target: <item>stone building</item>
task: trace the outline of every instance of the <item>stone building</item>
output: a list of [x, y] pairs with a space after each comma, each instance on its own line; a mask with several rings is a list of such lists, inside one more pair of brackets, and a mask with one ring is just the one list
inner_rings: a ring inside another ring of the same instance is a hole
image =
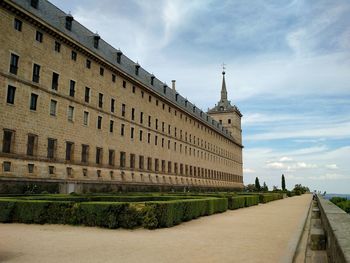
[[131, 188], [160, 188], [168, 190], [177, 188], [234, 189], [243, 187], [241, 130], [240, 125], [241, 115], [238, 109], [228, 102], [224, 78], [220, 103], [207, 114], [175, 91], [175, 82], [171, 88], [103, 40], [99, 35], [92, 32], [74, 20], [73, 16], [65, 13], [46, 0], [0, 0], [0, 130], [1, 134], [0, 147], [0, 184], [19, 184], [24, 182], [58, 184], [61, 192], [86, 191], [94, 187], [106, 187], [110, 189]]

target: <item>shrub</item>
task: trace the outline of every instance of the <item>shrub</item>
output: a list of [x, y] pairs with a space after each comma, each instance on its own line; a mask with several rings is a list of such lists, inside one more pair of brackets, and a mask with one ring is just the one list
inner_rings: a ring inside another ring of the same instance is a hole
[[254, 205], [258, 205], [259, 203], [259, 196], [255, 195], [253, 196], [247, 196], [243, 197], [245, 198], [245, 207], [253, 206]]
[[206, 199], [178, 200], [166, 201], [146, 202], [146, 212], [143, 219], [143, 223], [144, 227], [152, 229], [157, 227], [168, 227], [179, 224], [184, 221], [188, 221], [197, 217], [225, 211], [227, 210], [227, 198], [208, 198]]
[[245, 207], [245, 196], [236, 196], [238, 197], [233, 197], [229, 198], [229, 209], [232, 210], [241, 208]]

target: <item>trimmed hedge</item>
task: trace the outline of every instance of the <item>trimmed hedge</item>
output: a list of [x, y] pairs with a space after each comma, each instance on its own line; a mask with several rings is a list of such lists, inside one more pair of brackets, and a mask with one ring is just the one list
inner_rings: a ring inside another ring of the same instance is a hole
[[244, 196], [241, 196], [237, 197], [233, 197], [229, 198], [229, 209], [233, 210], [236, 209], [242, 208], [245, 207], [245, 198]]
[[261, 203], [265, 203], [280, 199], [283, 199], [283, 194], [281, 193], [270, 193], [268, 194], [259, 194], [259, 202]]
[[182, 201], [154, 202], [150, 202], [146, 203], [146, 211], [143, 222], [143, 226], [150, 229], [162, 227], [170, 227], [178, 224], [184, 221], [188, 221], [198, 217], [203, 216], [209, 215], [226, 211], [228, 206], [227, 198], [207, 198], [205, 199], [181, 200]]
[[253, 196], [247, 196], [243, 197], [245, 198], [245, 207], [249, 207], [251, 206], [258, 205], [259, 203], [259, 196], [255, 195]]

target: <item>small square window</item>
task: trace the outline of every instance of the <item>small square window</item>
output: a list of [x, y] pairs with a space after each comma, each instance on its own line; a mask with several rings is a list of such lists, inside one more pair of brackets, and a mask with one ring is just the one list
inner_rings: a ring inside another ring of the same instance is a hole
[[43, 33], [39, 31], [36, 31], [36, 41], [40, 42], [41, 44], [43, 41]]
[[68, 167], [66, 168], [67, 176], [72, 177], [73, 175], [73, 171], [71, 167]]
[[134, 85], [132, 88], [132, 92], [135, 93], [136, 89], [136, 87]]
[[54, 175], [55, 173], [55, 168], [56, 167], [52, 166], [47, 167], [49, 168], [49, 173], [50, 175]]
[[112, 82], [116, 82], [116, 75], [114, 74], [112, 74]]
[[100, 67], [100, 75], [103, 76], [104, 74], [104, 68]]
[[82, 172], [83, 170], [83, 176], [86, 177], [87, 177], [88, 173], [88, 170], [85, 168], [83, 168]]
[[97, 170], [97, 177], [101, 177], [101, 170]]
[[11, 170], [11, 162], [9, 162], [5, 161], [4, 163], [3, 161], [3, 168], [4, 172], [10, 172]]
[[71, 54], [71, 59], [75, 61], [77, 60], [77, 53], [74, 51], [72, 51]]

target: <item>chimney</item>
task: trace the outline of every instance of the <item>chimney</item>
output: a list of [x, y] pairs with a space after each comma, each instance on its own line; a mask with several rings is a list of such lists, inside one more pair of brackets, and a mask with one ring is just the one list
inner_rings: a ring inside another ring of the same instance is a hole
[[176, 91], [175, 85], [176, 81], [177, 80], [172, 80], [172, 90], [175, 91]]

